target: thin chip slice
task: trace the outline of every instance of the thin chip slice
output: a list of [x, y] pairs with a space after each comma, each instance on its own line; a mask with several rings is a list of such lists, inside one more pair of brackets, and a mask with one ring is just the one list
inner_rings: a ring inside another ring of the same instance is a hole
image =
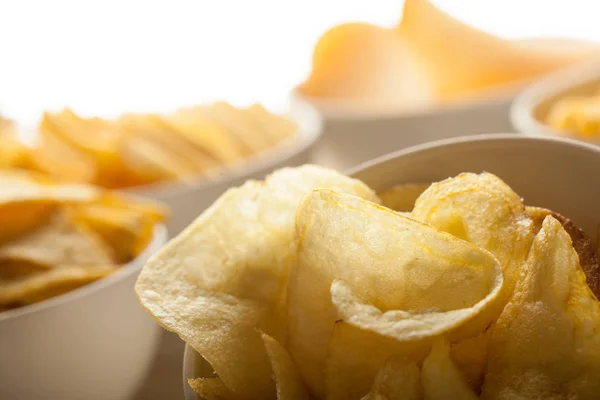
[[[335, 321], [340, 318], [356, 326], [404, 341], [419, 341], [461, 327], [456, 336], [466, 335], [469, 330], [482, 331], [495, 315], [487, 313], [497, 299], [503, 283], [501, 267], [491, 254], [469, 243], [368, 201], [328, 190], [317, 190], [306, 196], [299, 208], [297, 216], [298, 262], [293, 268], [288, 287], [288, 303], [290, 350], [304, 378], [317, 395], [324, 396], [324, 376], [326, 355]], [[331, 285], [336, 278], [345, 281]]]
[[528, 258], [513, 295], [493, 329], [490, 345], [490, 352], [482, 394], [483, 399], [596, 399], [600, 389], [600, 305], [588, 286], [569, 235], [555, 218], [548, 216], [544, 219], [542, 228], [535, 238]]
[[386, 363], [384, 367], [378, 372], [371, 390], [362, 400], [418, 400], [422, 399], [422, 392], [420, 380], [420, 371], [418, 366], [413, 362], [401, 357], [391, 357]]
[[52, 215], [47, 223], [35, 230], [6, 242], [0, 245], [0, 262], [17, 262], [33, 264], [45, 269], [49, 269], [61, 265], [94, 266], [103, 266], [115, 264], [112, 251], [94, 232], [76, 224], [69, 213], [58, 211]]
[[488, 354], [488, 348], [491, 330], [489, 329], [482, 334], [464, 340], [451, 345], [451, 356], [454, 361], [469, 385], [475, 392], [480, 393], [483, 381]]
[[429, 355], [423, 362], [421, 373], [421, 377], [425, 398], [429, 400], [445, 400], [449, 399], [472, 400], [476, 400], [479, 398], [473, 390], [469, 386], [462, 376], [460, 371], [451, 358], [449, 344], [444, 338], [440, 338], [433, 346]]
[[276, 340], [263, 332], [262, 337], [273, 371], [276, 387], [278, 400], [308, 400], [308, 393], [286, 349]]
[[326, 366], [326, 398], [331, 400], [360, 398], [368, 394], [369, 390], [373, 388], [376, 376], [385, 366], [392, 355], [401, 355], [404, 359], [414, 362], [420, 362], [428, 353], [431, 344], [426, 342], [418, 343], [412, 343], [401, 342], [369, 331], [363, 330], [343, 321], [338, 321], [334, 327], [328, 351]]
[[411, 212], [413, 209], [417, 199], [431, 184], [419, 184], [409, 183], [407, 184], [401, 184], [385, 190], [378, 193], [383, 205], [396, 211], [403, 212]]
[[195, 379], [188, 379], [188, 383], [200, 398], [206, 400], [236, 400], [238, 397], [226, 387], [224, 383], [218, 378], [199, 378]]
[[550, 215], [560, 222], [563, 227], [569, 234], [573, 243], [574, 248], [578, 254], [581, 267], [586, 275], [587, 283], [590, 288], [597, 298], [600, 298], [600, 267], [597, 254], [591, 239], [569, 219], [558, 213], [547, 209], [536, 207], [527, 207], [527, 211], [531, 217], [534, 223], [534, 231], [537, 234], [541, 228], [545, 218]]
[[43, 273], [29, 275], [18, 279], [4, 280], [0, 280], [0, 306], [11, 306], [32, 304], [73, 290], [79, 287], [111, 274], [117, 270], [118, 266], [105, 265], [107, 266], [93, 266], [89, 267], [73, 266], [69, 266], [59, 267]]
[[519, 196], [505, 183], [493, 174], [485, 173], [479, 174], [463, 173], [455, 177], [433, 184], [417, 199], [411, 217], [470, 242], [491, 252], [502, 263], [507, 289], [506, 293], [510, 293], [519, 275], [522, 264], [527, 256], [534, 235], [532, 222]]
[[[283, 169], [268, 177], [265, 183], [251, 181], [239, 188], [230, 189], [179, 236], [173, 240], [146, 264], [137, 280], [136, 291], [143, 305], [168, 329], [176, 332], [209, 362], [226, 385], [233, 391], [248, 398], [268, 398], [275, 395], [269, 361], [260, 337], [252, 330], [257, 327], [277, 339], [281, 337], [273, 313], [279, 316], [289, 265], [295, 258], [294, 229], [295, 211], [304, 194], [315, 187], [330, 187], [343, 191], [376, 199], [374, 193], [363, 183], [329, 170], [313, 166], [306, 166], [295, 169]], [[234, 246], [228, 245], [231, 238], [238, 238]]]

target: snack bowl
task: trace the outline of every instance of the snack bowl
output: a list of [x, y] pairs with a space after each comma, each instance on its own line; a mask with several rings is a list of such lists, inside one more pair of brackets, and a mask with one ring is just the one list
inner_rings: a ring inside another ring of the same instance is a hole
[[[352, 176], [361, 180], [377, 191], [404, 183], [424, 183], [438, 181], [463, 172], [491, 172], [499, 177], [524, 198], [525, 203], [550, 209], [568, 217], [579, 227], [588, 234], [593, 241], [597, 240], [597, 229], [600, 222], [600, 204], [596, 200], [600, 194], [600, 177], [589, 173], [600, 168], [600, 148], [568, 139], [545, 137], [528, 137], [509, 134], [495, 134], [460, 138], [435, 142], [399, 151], [364, 164], [351, 171]], [[184, 389], [187, 400], [198, 399], [187, 383], [187, 378], [210, 377], [213, 372], [207, 362], [190, 346], [186, 346], [183, 367]]]
[[0, 365], [0, 398], [13, 400], [24, 399], [128, 399], [135, 393], [145, 376], [158, 346], [161, 335], [160, 328], [138, 303], [133, 290], [134, 282], [145, 261], [166, 242], [167, 234], [165, 226], [155, 226], [152, 240], [143, 252], [135, 259], [111, 275], [56, 297], [31, 305], [0, 313], [0, 351], [2, 358]]
[[[534, 136], [547, 135], [555, 136], [569, 134], [564, 132], [560, 132], [545, 122], [553, 104], [559, 99], [565, 96], [578, 95], [592, 95], [597, 93], [600, 86], [600, 60], [596, 59], [590, 62], [571, 67], [550, 75], [529, 86], [517, 96], [510, 108], [510, 118], [513, 125], [518, 131], [526, 135]], [[579, 140], [586, 140], [582, 137], [574, 136]]]
[[171, 210], [168, 226], [169, 235], [173, 237], [189, 224], [205, 209], [210, 205], [229, 187], [237, 186], [250, 179], [260, 179], [273, 170], [287, 166], [297, 166], [309, 162], [313, 147], [320, 137], [321, 133], [321, 121], [317, 112], [309, 104], [295, 108], [291, 118], [298, 126], [297, 132], [289, 138], [271, 149], [252, 155], [238, 164], [231, 166], [231, 170], [216, 179], [209, 181], [201, 178], [195, 183], [187, 185], [176, 182], [167, 182], [137, 187], [127, 190], [133, 194], [159, 201], [166, 204]]

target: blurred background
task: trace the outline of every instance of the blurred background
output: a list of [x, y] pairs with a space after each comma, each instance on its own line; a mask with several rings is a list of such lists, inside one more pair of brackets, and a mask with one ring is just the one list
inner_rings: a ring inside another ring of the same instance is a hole
[[[334, 25], [351, 21], [362, 21], [388, 26], [396, 25], [402, 13], [402, 1], [327, 0], [279, 1], [275, 0], [165, 1], [41, 1], [0, 1], [0, 35], [2, 62], [0, 77], [0, 109], [2, 113], [23, 122], [35, 122], [43, 110], [58, 110], [66, 105], [83, 114], [113, 116], [126, 111], [169, 111], [178, 107], [221, 99], [240, 106], [258, 101], [275, 110], [287, 107], [288, 91], [308, 76], [314, 46], [321, 35]], [[598, 3], [587, 0], [555, 1], [533, 0], [433, 0], [434, 4], [466, 23], [506, 38], [550, 36], [600, 40], [597, 18]]]

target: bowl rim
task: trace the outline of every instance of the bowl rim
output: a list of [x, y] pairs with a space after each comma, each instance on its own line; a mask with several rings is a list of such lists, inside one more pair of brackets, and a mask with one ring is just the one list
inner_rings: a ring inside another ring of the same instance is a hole
[[143, 197], [164, 199], [182, 194], [192, 190], [198, 191], [221, 184], [225, 184], [273, 167], [296, 155], [309, 150], [321, 136], [323, 131], [323, 121], [320, 114], [315, 107], [307, 103], [296, 107], [290, 107], [290, 112], [284, 116], [297, 124], [297, 128], [293, 134], [271, 148], [251, 155], [230, 166], [231, 170], [211, 180], [207, 180], [198, 175], [191, 184], [185, 184], [175, 181], [167, 181], [131, 187], [121, 190]]
[[152, 238], [146, 247], [136, 258], [125, 264], [116, 271], [107, 276], [54, 297], [35, 303], [21, 307], [0, 312], [0, 323], [28, 315], [34, 314], [63, 305], [99, 291], [107, 287], [132, 275], [140, 272], [146, 260], [162, 247], [167, 239], [167, 230], [164, 224], [158, 224], [153, 229], [153, 233]]
[[[596, 57], [586, 62], [579, 63], [575, 65], [550, 74], [536, 81], [518, 94], [510, 106], [509, 115], [510, 120], [515, 129], [526, 135], [537, 136], [544, 136], [548, 135], [564, 137], [564, 133], [537, 119], [534, 115], [537, 108], [545, 102], [557, 96], [568, 93], [569, 91], [592, 81], [600, 79], [600, 57]], [[580, 140], [584, 140], [576, 136]]]
[[[593, 153], [600, 157], [600, 147], [587, 143], [567, 138], [548, 136], [526, 136], [513, 133], [495, 133], [491, 134], [484, 134], [443, 139], [413, 146], [390, 153], [360, 164], [359, 165], [344, 172], [346, 175], [354, 177], [361, 172], [365, 170], [398, 158], [425, 151], [430, 149], [456, 146], [460, 146], [465, 143], [500, 142], [530, 143], [535, 142], [551, 143], [560, 146], [565, 146]], [[189, 375], [194, 368], [197, 358], [202, 356], [195, 350], [189, 344], [185, 343], [182, 367], [182, 374], [184, 389], [185, 399], [189, 400], [197, 398], [188, 384]]]

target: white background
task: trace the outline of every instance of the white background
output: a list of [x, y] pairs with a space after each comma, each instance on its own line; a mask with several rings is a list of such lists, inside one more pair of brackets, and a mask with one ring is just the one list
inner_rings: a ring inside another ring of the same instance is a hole
[[[275, 109], [285, 107], [288, 91], [305, 77], [309, 70], [313, 46], [324, 31], [335, 24], [352, 21], [363, 21], [391, 26], [400, 19], [402, 0], [288, 0], [100, 1], [52, 1], [0, 0], [0, 112], [26, 123], [33, 123], [44, 109], [53, 110], [69, 106], [82, 113], [109, 116], [125, 111], [165, 111], [181, 106], [219, 99], [224, 99], [240, 105], [260, 101]], [[471, 24], [504, 37], [561, 36], [600, 40], [599, 7], [597, 0], [433, 0], [443, 9]]]

